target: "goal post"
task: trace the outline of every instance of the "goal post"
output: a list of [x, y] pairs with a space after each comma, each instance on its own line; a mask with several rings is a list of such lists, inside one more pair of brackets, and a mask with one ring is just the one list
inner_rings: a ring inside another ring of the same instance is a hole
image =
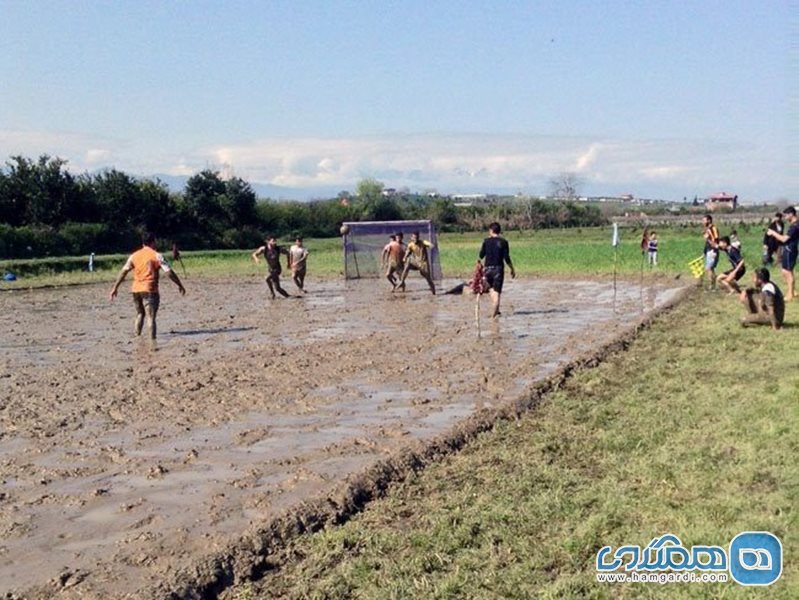
[[348, 232], [343, 235], [344, 265], [345, 279], [381, 277], [384, 273], [381, 264], [382, 249], [390, 242], [389, 236], [398, 233], [403, 233], [405, 246], [409, 243], [411, 234], [417, 231], [423, 240], [429, 241], [433, 246], [428, 250], [433, 280], [441, 281], [443, 277], [440, 262], [438, 245], [435, 225], [429, 220], [403, 220], [399, 221], [372, 221], [346, 222], [342, 224], [342, 230]]

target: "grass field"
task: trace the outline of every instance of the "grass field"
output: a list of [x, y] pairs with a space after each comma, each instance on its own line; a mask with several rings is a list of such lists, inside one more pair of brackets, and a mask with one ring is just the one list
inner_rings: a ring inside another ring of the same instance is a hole
[[[506, 236], [511, 244], [511, 254], [519, 275], [599, 275], [613, 273], [614, 251], [611, 245], [611, 229], [595, 228], [509, 232]], [[88, 259], [81, 257], [0, 262], [0, 271], [12, 271], [20, 277], [18, 282], [0, 284], [5, 288], [21, 288], [105, 281], [112, 281], [124, 262], [125, 255], [95, 257], [96, 272], [90, 273], [84, 271]], [[187, 281], [197, 277], [228, 275], [257, 275], [263, 273], [263, 264], [255, 266], [250, 257], [251, 250], [183, 252], [183, 259], [188, 274]], [[675, 227], [658, 230], [660, 244], [658, 273], [670, 275], [687, 274], [687, 262], [701, 255], [702, 247], [701, 230], [697, 227]], [[483, 234], [470, 233], [466, 234], [443, 234], [439, 236], [442, 269], [446, 277], [467, 278], [472, 272]], [[341, 239], [306, 239], [306, 245], [312, 253], [309, 259], [309, 277], [340, 277], [343, 270]], [[643, 262], [640, 248], [641, 230], [622, 229], [622, 242], [618, 252], [618, 272], [629, 275], [639, 273]], [[744, 255], [751, 263], [760, 261], [762, 233], [759, 227], [741, 226], [738, 231], [744, 246]], [[183, 269], [176, 264], [177, 272], [183, 277]], [[719, 267], [727, 269], [723, 256]], [[722, 229], [722, 234], [730, 233]]]
[[[283, 566], [260, 582], [237, 587], [231, 598], [498, 598], [669, 597], [688, 598], [799, 597], [799, 395], [797, 306], [789, 306], [789, 328], [780, 332], [737, 327], [737, 303], [719, 294], [698, 293], [647, 329], [629, 348], [596, 368], [579, 372], [562, 389], [547, 396], [539, 408], [516, 422], [503, 422], [462, 451], [410, 478], [344, 525], [301, 538], [273, 562]], [[594, 560], [601, 546], [646, 545], [653, 537], [672, 532], [688, 547], [700, 544], [727, 546], [734, 535], [745, 530], [769, 530], [782, 539], [785, 567], [780, 581], [765, 590], [750, 590], [731, 582], [711, 584], [600, 584], [595, 581]]]

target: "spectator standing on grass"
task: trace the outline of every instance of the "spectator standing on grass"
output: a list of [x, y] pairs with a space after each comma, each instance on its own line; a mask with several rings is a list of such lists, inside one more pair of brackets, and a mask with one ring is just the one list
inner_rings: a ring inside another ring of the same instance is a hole
[[706, 214], [703, 218], [703, 237], [705, 241], [704, 252], [704, 262], [705, 272], [709, 279], [710, 290], [715, 288], [715, 269], [717, 265], [719, 256], [718, 253], [718, 247], [719, 233], [717, 228], [713, 223], [712, 215]]
[[479, 254], [479, 259], [484, 260], [485, 278], [489, 287], [489, 294], [493, 302], [492, 319], [501, 315], [500, 309], [501, 295], [504, 282], [504, 269], [505, 263], [510, 268], [511, 278], [515, 278], [515, 271], [510, 257], [509, 244], [501, 235], [501, 227], [499, 223], [493, 221], [488, 228], [488, 237], [484, 239]]
[[657, 236], [655, 231], [652, 231], [649, 236], [647, 243], [648, 259], [649, 266], [653, 267], [657, 266], [658, 254], [658, 241]]
[[782, 242], [781, 269], [786, 282], [787, 294], [784, 300], [789, 301], [793, 300], [796, 294], [795, 289], [795, 283], [794, 270], [797, 260], [797, 254], [799, 251], [799, 220], [797, 220], [796, 209], [793, 207], [788, 207], [782, 212], [789, 224], [786, 234], [780, 234], [773, 230], [769, 229], [766, 234]]
[[306, 293], [304, 286], [307, 264], [307, 259], [309, 252], [303, 245], [303, 237], [297, 237], [294, 244], [290, 247], [288, 256], [289, 262], [289, 267], [292, 272], [292, 279], [297, 287], [303, 294]]
[[736, 228], [731, 231], [729, 238], [730, 240], [730, 246], [737, 249], [737, 250], [742, 251], [742, 244], [738, 236]]
[[263, 255], [267, 264], [268, 274], [266, 278], [266, 282], [269, 288], [272, 300], [276, 298], [275, 291], [279, 293], [284, 297], [290, 296], [280, 285], [281, 266], [280, 261], [280, 254], [288, 256], [289, 252], [283, 247], [278, 245], [274, 236], [269, 236], [266, 240], [266, 245], [260, 247], [253, 252], [252, 257], [255, 262], [259, 263], [259, 257]]
[[128, 273], [133, 272], [132, 294], [136, 313], [134, 331], [136, 336], [140, 335], [146, 319], [151, 341], [155, 342], [157, 334], [156, 318], [160, 304], [159, 281], [159, 275], [162, 270], [176, 285], [181, 295], [185, 295], [186, 291], [178, 276], [171, 268], [163, 256], [156, 251], [156, 237], [152, 234], [144, 234], [143, 239], [143, 247], [129, 256], [110, 292], [110, 301], [116, 297], [120, 286], [125, 279]]
[[723, 288], [727, 289], [730, 294], [741, 292], [738, 282], [744, 275], [746, 271], [745, 263], [739, 248], [733, 245], [730, 237], [724, 236], [719, 239], [719, 249], [727, 254], [732, 268], [719, 275], [717, 281]]
[[763, 243], [763, 262], [764, 266], [771, 265], [775, 259], [775, 254], [778, 264], [781, 260], [781, 245], [779, 240], [769, 234], [769, 231], [774, 231], [779, 234], [784, 233], [783, 213], [777, 212], [768, 227], [764, 234]]
[[740, 293], [741, 300], [747, 309], [747, 314], [742, 321], [743, 326], [766, 324], [771, 325], [774, 330], [780, 329], [784, 322], [785, 305], [782, 292], [774, 283], [770, 282], [770, 273], [767, 268], [762, 267], [755, 270], [754, 277], [754, 288], [748, 288]]

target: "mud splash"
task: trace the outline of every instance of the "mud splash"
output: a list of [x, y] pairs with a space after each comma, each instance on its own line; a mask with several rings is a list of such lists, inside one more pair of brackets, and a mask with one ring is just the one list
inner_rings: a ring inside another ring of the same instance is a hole
[[502, 416], [522, 410], [589, 356], [610, 350], [659, 308], [677, 299], [678, 290], [659, 283], [642, 292], [637, 286], [621, 287], [614, 307], [611, 287], [603, 282], [516, 281], [507, 286], [502, 319], [491, 323], [484, 301], [483, 337], [477, 340], [472, 297], [430, 296], [419, 287], [404, 295], [391, 295], [374, 282], [320, 282], [309, 296], [268, 302], [260, 283], [205, 282], [183, 300], [165, 291], [157, 353], [129, 338], [131, 309], [126, 302], [109, 305], [98, 286], [3, 295], [0, 304], [12, 322], [0, 345], [0, 534], [0, 590], [25, 590], [25, 596], [119, 597], [124, 595], [204, 597], [264, 568], [269, 549], [287, 537], [346, 517], [393, 481], [458, 446]]

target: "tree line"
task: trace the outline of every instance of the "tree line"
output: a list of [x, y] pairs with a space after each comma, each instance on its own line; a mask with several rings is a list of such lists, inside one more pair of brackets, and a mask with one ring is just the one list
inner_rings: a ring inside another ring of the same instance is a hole
[[568, 203], [553, 203], [530, 199], [514, 199], [485, 206], [458, 206], [450, 199], [409, 193], [386, 196], [382, 182], [369, 178], [360, 181], [353, 195], [343, 192], [335, 198], [305, 202], [259, 199], [249, 183], [238, 177], [223, 178], [218, 171], [207, 169], [189, 177], [182, 192], [172, 192], [162, 181], [135, 177], [115, 169], [72, 175], [63, 159], [43, 155], [36, 159], [13, 155], [0, 170], [0, 258], [17, 258], [127, 252], [138, 245], [142, 231], [154, 231], [163, 242], [177, 243], [181, 249], [250, 248], [259, 245], [267, 233], [279, 236], [333, 237], [339, 235], [340, 224], [345, 221], [376, 220], [432, 219], [441, 231], [483, 230], [491, 221], [500, 220], [506, 228], [517, 229], [599, 225], [606, 221], [596, 208]]

